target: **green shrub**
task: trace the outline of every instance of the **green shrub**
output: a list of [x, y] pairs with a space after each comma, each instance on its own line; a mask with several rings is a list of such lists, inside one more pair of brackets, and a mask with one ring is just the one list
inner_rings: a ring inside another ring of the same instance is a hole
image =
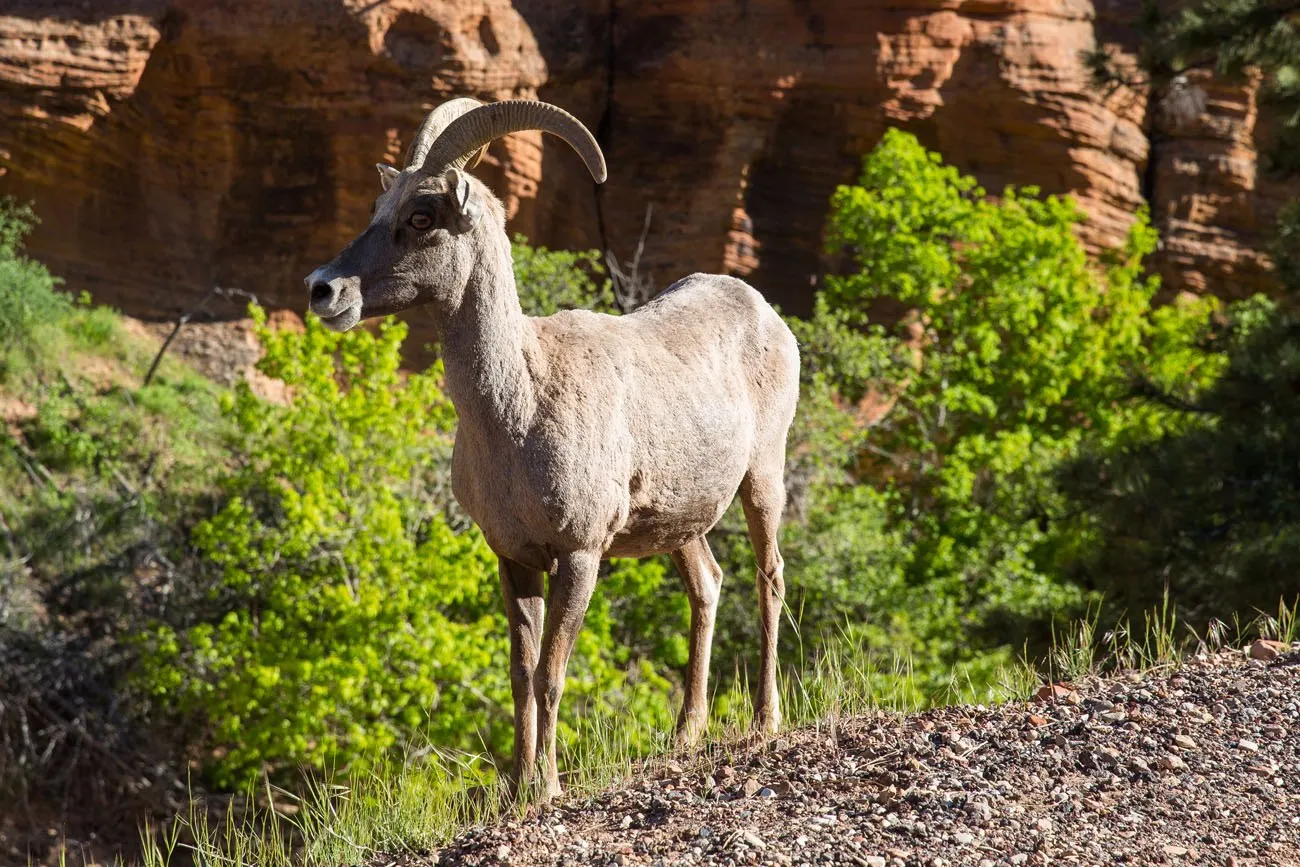
[[554, 251], [530, 245], [523, 236], [517, 235], [512, 239], [512, 255], [517, 288], [522, 308], [528, 316], [548, 316], [565, 309], [588, 309], [611, 314], [617, 312], [611, 283], [604, 275], [599, 251]]
[[56, 842], [48, 833], [48, 816], [68, 816], [63, 832], [83, 839], [121, 827], [122, 804], [164, 803], [185, 779], [172, 730], [157, 724], [156, 707], [124, 688], [137, 659], [137, 637], [155, 618], [185, 607], [190, 565], [187, 530], [211, 504], [204, 497], [226, 457], [216, 386], [166, 360], [148, 389], [139, 385], [157, 347], [128, 335], [113, 311], [70, 300], [56, 289], [56, 280], [38, 263], [20, 256], [20, 241], [33, 222], [30, 210], [6, 202], [0, 209], [0, 402], [7, 418], [0, 428], [0, 672], [0, 803], [28, 805], [5, 816], [7, 844], [40, 860], [42, 848]]
[[5, 376], [5, 369], [14, 362], [13, 353], [20, 349], [30, 349], [36, 338], [36, 332], [60, 321], [72, 310], [70, 298], [55, 290], [58, 283], [41, 264], [22, 255], [22, 241], [38, 221], [30, 206], [20, 204], [10, 197], [0, 197], [0, 377]]

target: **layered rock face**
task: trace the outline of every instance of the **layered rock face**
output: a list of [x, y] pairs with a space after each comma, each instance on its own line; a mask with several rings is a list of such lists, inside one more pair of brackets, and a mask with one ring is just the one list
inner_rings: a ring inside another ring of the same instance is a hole
[[[592, 4], [587, 42], [558, 39], [565, 17], [520, 5], [543, 46], [561, 46], [548, 56], [552, 72], [540, 95], [604, 117], [603, 139], [612, 168], [600, 208], [552, 190], [582, 183], [573, 167], [547, 163], [539, 209], [552, 216], [541, 224], [566, 228], [565, 241], [596, 244], [602, 236], [589, 230], [602, 215], [608, 244], [625, 260], [636, 244], [648, 205], [654, 207], [643, 260], [660, 284], [693, 269], [737, 272], [796, 312], [806, 310], [818, 275], [830, 265], [820, 253], [828, 198], [837, 185], [854, 180], [862, 157], [890, 125], [905, 128], [995, 193], [1008, 182], [1075, 196], [1089, 217], [1080, 235], [1092, 249], [1118, 245], [1146, 197], [1166, 244], [1156, 263], [1170, 292], [1188, 289], [1235, 296], [1267, 286], [1268, 261], [1260, 251], [1278, 206], [1300, 188], [1266, 178], [1258, 168], [1257, 139], [1266, 138], [1252, 87], [1202, 81], [1210, 95], [1208, 116], [1182, 128], [1148, 106], [1144, 91], [1098, 92], [1080, 56], [1100, 44], [1123, 62], [1133, 57], [1136, 0], [905, 0], [889, 3], [866, 0], [747, 0], [723, 3], [665, 0], [654, 3]], [[593, 84], [586, 59], [599, 55], [605, 38], [606, 82]]]
[[480, 173], [507, 202], [514, 228], [549, 246], [606, 247], [627, 262], [649, 218], [640, 268], [659, 286], [698, 269], [743, 275], [790, 311], [806, 310], [825, 262], [820, 251], [828, 198], [891, 124], [909, 129], [995, 193], [1005, 183], [1035, 184], [1049, 192], [1074, 194], [1090, 217], [1080, 233], [1092, 248], [1117, 244], [1146, 196], [1166, 240], [1159, 264], [1171, 288], [1239, 295], [1266, 285], [1268, 262], [1259, 250], [1277, 207], [1300, 188], [1270, 180], [1258, 169], [1257, 142], [1265, 132], [1252, 88], [1208, 83], [1209, 113], [1191, 126], [1173, 127], [1137, 91], [1096, 92], [1079, 55], [1099, 43], [1128, 51], [1135, 0], [903, 0], [891, 3], [856, 0], [605, 0], [560, 4], [539, 0], [124, 0], [10, 0], [0, 11], [0, 191], [35, 200], [44, 222], [29, 246], [71, 284], [138, 315], [168, 317], [191, 307], [215, 285], [249, 290], [272, 305], [303, 307], [301, 277], [331, 256], [363, 226], [377, 186], [373, 162], [396, 161], [427, 106], [459, 93], [487, 99], [537, 95], [567, 107], [598, 131], [611, 166], [610, 181], [597, 189], [565, 146], [523, 133], [494, 144]]
[[[408, 137], [430, 106], [449, 95], [470, 94], [487, 100], [532, 95], [545, 78], [545, 65], [528, 28], [505, 0], [442, 2], [345, 0], [98, 0], [9, 4], [0, 8], [0, 163], [7, 171], [0, 190], [34, 200], [43, 221], [28, 246], [70, 284], [137, 315], [168, 317], [192, 308], [214, 286], [242, 288], [272, 305], [304, 307], [303, 276], [332, 257], [365, 223], [379, 185], [374, 163], [400, 160]], [[499, 142], [482, 172], [514, 209], [534, 198], [540, 165], [540, 133]], [[237, 313], [233, 305], [212, 299], [214, 313]]]

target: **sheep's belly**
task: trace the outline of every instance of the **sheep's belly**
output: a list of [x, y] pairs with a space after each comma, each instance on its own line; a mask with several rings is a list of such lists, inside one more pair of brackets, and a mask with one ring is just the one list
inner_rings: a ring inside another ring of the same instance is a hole
[[703, 503], [687, 512], [676, 512], [669, 514], [656, 510], [632, 510], [622, 529], [615, 534], [605, 553], [605, 557], [641, 557], [671, 552], [709, 531], [721, 517], [730, 501], [731, 497], [721, 502]]

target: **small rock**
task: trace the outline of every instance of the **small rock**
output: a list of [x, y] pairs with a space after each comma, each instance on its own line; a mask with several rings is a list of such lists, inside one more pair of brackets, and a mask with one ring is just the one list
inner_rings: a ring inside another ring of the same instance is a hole
[[879, 856], [867, 856], [862, 860], [867, 867], [887, 867], [887, 862], [886, 858]]
[[745, 782], [743, 786], [743, 793], [745, 797], [752, 797], [757, 794], [762, 787], [758, 780], [756, 778], [750, 777]]
[[620, 825], [621, 829], [626, 830], [630, 828], [633, 823], [633, 819], [631, 815], [624, 815], [621, 821]]
[[1162, 770], [1170, 771], [1186, 769], [1186, 764], [1180, 757], [1173, 755], [1163, 755], [1157, 761], [1157, 766]]
[[1257, 639], [1245, 650], [1250, 658], [1262, 661], [1270, 661], [1277, 658], [1280, 654], [1288, 649], [1287, 645], [1281, 642], [1265, 639]]
[[752, 848], [758, 850], [764, 849], [766, 845], [764, 841], [756, 834], [748, 829], [742, 829], [739, 834], [739, 839]]
[[1163, 847], [1163, 851], [1166, 856], [1180, 858], [1187, 855], [1188, 851], [1186, 847], [1175, 845], [1167, 845]]
[[1247, 739], [1243, 739], [1238, 742], [1237, 746], [1241, 749], [1251, 752], [1255, 752], [1259, 750], [1259, 745], [1255, 742]]
[[1262, 732], [1265, 736], [1273, 738], [1281, 738], [1286, 736], [1286, 729], [1281, 726], [1271, 725], [1262, 727]]
[[953, 836], [954, 841], [960, 845], [965, 846], [969, 845], [974, 842], [974, 835], [964, 832], [958, 832]]
[[1029, 856], [1025, 853], [1016, 853], [1011, 855], [1009, 859], [1010, 864], [1015, 865], [1015, 867], [1027, 863]]
[[1048, 724], [1048, 720], [1044, 717], [1036, 714], [1029, 714], [1027, 717], [1028, 724], [1038, 727]]
[[499, 846], [496, 852], [497, 859], [503, 862], [508, 862], [510, 854], [510, 849], [509, 845], [504, 844]]
[[1180, 749], [1189, 750], [1193, 750], [1197, 749], [1197, 744], [1192, 738], [1185, 735], [1179, 734], [1173, 737], [1173, 744]]
[[1034, 700], [1040, 703], [1065, 701], [1078, 705], [1078, 693], [1067, 683], [1054, 683], [1041, 686], [1035, 694]]
[[758, 790], [757, 797], [767, 799], [773, 798], [777, 795], [774, 790], [768, 787], [763, 787]]

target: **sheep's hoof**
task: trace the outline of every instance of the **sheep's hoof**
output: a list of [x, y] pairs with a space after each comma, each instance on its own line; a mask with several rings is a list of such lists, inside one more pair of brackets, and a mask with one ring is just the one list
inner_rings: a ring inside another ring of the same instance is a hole
[[703, 739], [707, 729], [707, 720], [693, 718], [678, 722], [675, 739], [677, 747], [683, 749], [693, 749], [699, 746]]
[[563, 791], [558, 780], [548, 780], [540, 784], [536, 801], [537, 804], [544, 805], [562, 796]]
[[755, 715], [753, 722], [753, 731], [763, 737], [775, 736], [779, 731], [781, 723], [781, 717], [779, 711], [769, 708], [761, 708]]

